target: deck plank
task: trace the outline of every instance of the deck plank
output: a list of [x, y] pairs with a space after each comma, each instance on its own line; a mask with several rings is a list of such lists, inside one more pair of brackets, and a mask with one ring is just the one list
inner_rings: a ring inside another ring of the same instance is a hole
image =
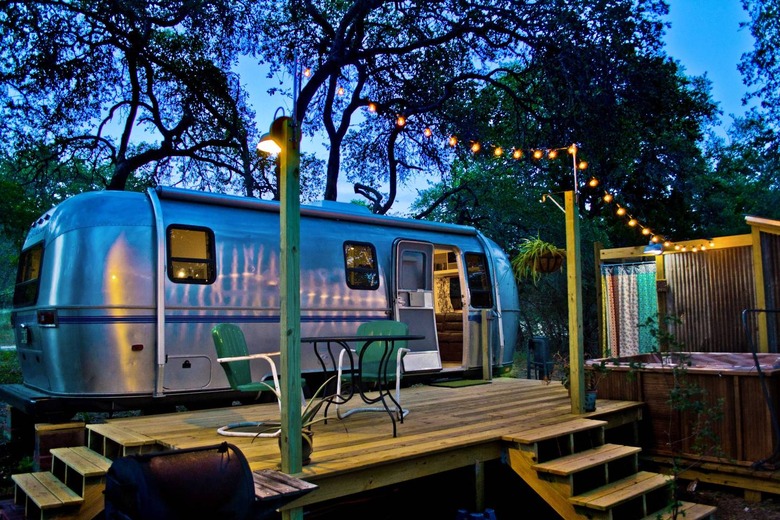
[[[402, 405], [411, 412], [398, 427], [398, 436], [393, 438], [390, 418], [384, 413], [357, 414], [340, 421], [331, 409], [332, 420], [314, 425], [314, 451], [311, 463], [294, 476], [316, 484], [318, 488], [300, 499], [300, 503], [309, 504], [351, 493], [368, 481], [376, 487], [414, 477], [429, 475], [460, 464], [469, 465], [485, 457], [495, 459], [500, 457], [504, 439], [574, 421], [584, 421], [583, 417], [571, 414], [571, 404], [565, 388], [559, 384], [546, 384], [536, 380], [497, 378], [488, 385], [457, 388], [448, 388], [417, 385], [402, 389]], [[160, 446], [177, 449], [211, 445], [225, 441], [235, 445], [244, 453], [252, 471], [280, 469], [281, 459], [277, 439], [220, 436], [216, 429], [230, 422], [279, 420], [279, 410], [276, 403], [263, 403], [208, 410], [112, 419], [108, 423], [138, 438], [153, 439]], [[602, 421], [587, 420], [589, 424], [600, 425]]]

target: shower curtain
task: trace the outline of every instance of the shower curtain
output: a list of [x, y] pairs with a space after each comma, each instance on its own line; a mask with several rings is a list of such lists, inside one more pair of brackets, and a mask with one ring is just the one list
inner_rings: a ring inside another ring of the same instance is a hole
[[602, 275], [603, 292], [605, 296], [604, 317], [607, 350], [609, 356], [626, 356], [657, 351], [657, 343], [647, 327], [639, 327], [650, 317], [656, 317], [658, 310], [656, 287], [656, 267], [654, 262], [635, 264], [604, 264], [601, 269]]

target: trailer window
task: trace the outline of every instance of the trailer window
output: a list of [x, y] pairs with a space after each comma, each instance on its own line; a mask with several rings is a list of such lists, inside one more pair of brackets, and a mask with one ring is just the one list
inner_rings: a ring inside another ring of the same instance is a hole
[[14, 307], [22, 307], [32, 305], [36, 303], [39, 290], [39, 283], [40, 271], [42, 263], [43, 247], [42, 242], [26, 250], [21, 253], [19, 261], [15, 288], [13, 298], [13, 303]]
[[493, 304], [492, 289], [485, 255], [478, 253], [466, 253], [465, 257], [466, 259], [468, 284], [470, 293], [470, 305], [474, 308], [492, 308]]
[[216, 278], [214, 236], [211, 230], [204, 228], [169, 226], [167, 233], [167, 242], [168, 260], [167, 264], [168, 276], [173, 282], [180, 283], [209, 284], [214, 282]]
[[344, 242], [344, 254], [346, 274], [346, 279], [348, 287], [352, 289], [375, 290], [379, 287], [379, 276], [378, 272], [375, 247], [370, 243]]

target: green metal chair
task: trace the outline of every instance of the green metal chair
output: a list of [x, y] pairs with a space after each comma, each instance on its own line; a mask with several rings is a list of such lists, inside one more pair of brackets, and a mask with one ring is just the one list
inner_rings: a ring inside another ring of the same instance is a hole
[[[403, 358], [409, 351], [406, 340], [396, 340], [387, 345], [387, 341], [362, 342], [351, 353], [353, 359], [351, 367], [345, 367], [345, 358], [350, 354], [344, 349], [339, 356], [336, 396], [341, 396], [343, 382], [360, 383], [359, 392], [364, 401], [370, 404], [382, 402], [383, 406], [353, 408], [343, 413], [339, 412], [339, 404], [344, 404], [343, 400], [334, 402], [337, 415], [340, 419], [359, 412], [391, 412], [384, 406], [386, 402], [381, 399], [367, 399], [365, 393], [370, 387], [395, 382], [394, 411], [401, 421], [410, 412], [400, 406], [400, 389], [403, 367]], [[357, 336], [375, 336], [408, 335], [408, 324], [390, 319], [362, 323], [357, 330]], [[383, 373], [381, 369], [382, 356], [387, 351], [386, 365]]]
[[[249, 354], [244, 334], [240, 328], [233, 324], [224, 323], [216, 326], [212, 329], [212, 335], [217, 354], [217, 360], [222, 367], [230, 385], [233, 390], [244, 392], [256, 392], [258, 399], [262, 392], [270, 391], [276, 396], [281, 411], [279, 379], [276, 367], [271, 355], [279, 355], [279, 352], [269, 353]], [[218, 429], [219, 434], [228, 436], [277, 437], [281, 434], [281, 430], [269, 431], [279, 427], [279, 423], [259, 422], [238, 422], [229, 424]], [[250, 360], [263, 359], [270, 365], [272, 379], [270, 383], [266, 381], [252, 381]], [[234, 429], [245, 429], [247, 428], [257, 428], [261, 431], [230, 431]]]

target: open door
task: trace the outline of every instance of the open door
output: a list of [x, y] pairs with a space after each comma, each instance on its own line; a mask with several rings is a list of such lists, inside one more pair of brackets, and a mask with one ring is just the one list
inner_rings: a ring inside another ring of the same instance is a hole
[[408, 345], [409, 351], [404, 360], [404, 369], [408, 372], [441, 370], [442, 366], [437, 344], [433, 291], [434, 247], [432, 243], [406, 240], [398, 240], [395, 244], [395, 254], [394, 307], [395, 319], [408, 325], [410, 334], [426, 336], [424, 340], [411, 341]]

